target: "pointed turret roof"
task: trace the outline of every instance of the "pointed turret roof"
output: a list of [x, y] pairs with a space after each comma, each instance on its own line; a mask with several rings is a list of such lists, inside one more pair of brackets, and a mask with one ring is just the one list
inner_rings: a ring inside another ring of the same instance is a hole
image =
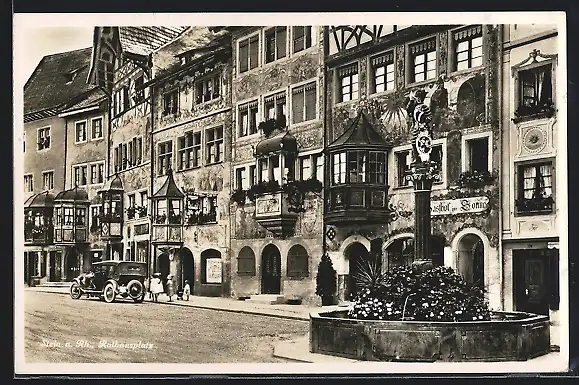
[[87, 203], [89, 202], [87, 191], [76, 186], [69, 190], [61, 191], [63, 192], [58, 193], [54, 199], [56, 201], [67, 201]]
[[124, 189], [122, 181], [118, 174], [115, 174], [114, 177], [108, 179], [104, 186], [103, 187], [100, 191], [124, 191]]
[[357, 116], [348, 128], [333, 142], [327, 148], [332, 149], [342, 147], [354, 147], [358, 148], [362, 147], [367, 148], [373, 148], [374, 147], [383, 149], [392, 147], [376, 130], [370, 122], [363, 111], [359, 111]]
[[167, 178], [165, 182], [161, 187], [151, 198], [164, 198], [169, 197], [178, 198], [182, 198], [186, 195], [179, 189], [174, 180], [173, 173], [171, 169], [169, 169]]

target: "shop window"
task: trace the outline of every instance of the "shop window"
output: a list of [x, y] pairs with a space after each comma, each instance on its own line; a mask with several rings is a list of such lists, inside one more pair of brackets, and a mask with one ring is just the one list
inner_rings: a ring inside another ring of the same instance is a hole
[[265, 36], [265, 62], [269, 63], [282, 58], [286, 57], [287, 33], [287, 27], [283, 26], [278, 26], [266, 31]]
[[550, 63], [519, 71], [518, 76], [519, 87], [518, 106], [516, 113], [516, 117], [525, 117], [552, 111], [553, 105], [553, 71], [552, 64]]
[[296, 53], [304, 50], [312, 46], [312, 26], [296, 26], [292, 28], [293, 52]]
[[158, 166], [157, 175], [160, 176], [167, 175], [168, 169], [172, 168], [171, 167], [172, 159], [172, 141], [168, 141], [159, 143], [158, 148]]
[[466, 146], [467, 166], [467, 171], [475, 172], [489, 172], [489, 137], [487, 136], [481, 138], [469, 139], [465, 141]]
[[540, 163], [520, 165], [517, 167], [518, 179], [518, 188], [516, 204], [517, 214], [528, 214], [539, 215], [552, 213], [554, 201], [553, 195], [553, 169], [552, 162], [544, 162]]
[[306, 250], [303, 246], [299, 245], [293, 245], [288, 252], [287, 261], [287, 277], [292, 278], [301, 278], [309, 276], [309, 258], [308, 254]]
[[482, 26], [473, 26], [453, 33], [454, 43], [454, 71], [458, 71], [482, 66]]
[[238, 276], [246, 276], [251, 277], [256, 275], [256, 265], [255, 254], [253, 250], [249, 246], [245, 246], [240, 250], [237, 261], [237, 272]]
[[33, 175], [31, 174], [27, 175], [24, 175], [24, 186], [25, 192], [33, 192], [34, 188], [33, 183]]
[[410, 77], [410, 83], [423, 81], [433, 79], [436, 77], [437, 56], [436, 51], [436, 38], [432, 38], [415, 44], [410, 46], [411, 70]]
[[198, 104], [206, 102], [212, 100], [217, 99], [220, 95], [220, 76], [219, 74], [197, 81], [196, 84], [196, 103]]
[[47, 171], [42, 173], [43, 179], [43, 191], [50, 190], [54, 189], [54, 171]]
[[40, 128], [37, 133], [38, 137], [38, 143], [37, 141], [38, 146], [38, 150], [40, 150], [49, 149], [50, 147], [51, 142], [50, 127], [46, 127], [44, 128]]
[[189, 132], [178, 139], [178, 170], [184, 170], [201, 166], [201, 131], [196, 132]]
[[239, 42], [239, 72], [242, 73], [255, 68], [258, 66], [259, 46], [259, 35], [255, 35]]
[[316, 81], [308, 84], [294, 88], [292, 91], [292, 123], [295, 124], [315, 119], [317, 115], [317, 98]]
[[257, 101], [253, 101], [242, 105], [238, 107], [238, 136], [243, 137], [248, 135], [252, 135], [257, 133], [257, 125], [258, 105]]
[[87, 140], [87, 123], [86, 121], [82, 121], [80, 122], [76, 122], [75, 125], [75, 143], [79, 143], [86, 142]]
[[206, 164], [212, 164], [224, 161], [223, 160], [224, 153], [224, 149], [223, 126], [218, 127], [210, 128], [206, 130], [205, 134], [206, 150]]
[[91, 119], [91, 140], [103, 139], [103, 118], [101, 117], [97, 117], [99, 118], [95, 118]]
[[338, 80], [339, 84], [338, 99], [339, 102], [343, 102], [358, 99], [359, 93], [358, 62], [338, 69]]
[[412, 180], [408, 179], [407, 176], [410, 175], [411, 170], [411, 166], [412, 160], [411, 151], [401, 151], [395, 153], [396, 160], [397, 174], [397, 186], [399, 187], [412, 186], [413, 184]]
[[394, 69], [394, 56], [393, 52], [390, 52], [371, 59], [371, 67], [372, 75], [371, 92], [376, 93], [393, 90], [395, 86]]
[[179, 93], [178, 89], [174, 89], [163, 94], [163, 115], [177, 114], [178, 110], [179, 98]]

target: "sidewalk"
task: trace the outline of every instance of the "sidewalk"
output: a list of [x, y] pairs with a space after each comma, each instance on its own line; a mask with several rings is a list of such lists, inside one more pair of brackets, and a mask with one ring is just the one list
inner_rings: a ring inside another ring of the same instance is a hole
[[[216, 297], [191, 296], [189, 301], [183, 300], [174, 300], [169, 303], [167, 295], [160, 295], [158, 305], [169, 305], [218, 310], [238, 313], [262, 315], [270, 316], [282, 318], [309, 321], [309, 314], [312, 312], [319, 312], [322, 308], [300, 305], [278, 304], [274, 305], [248, 302], [232, 298]], [[65, 295], [69, 295], [69, 291], [68, 287], [26, 287], [25, 291], [32, 291], [54, 293]], [[323, 307], [324, 310], [333, 310], [336, 306]], [[150, 300], [146, 299], [145, 303], [152, 303]]]

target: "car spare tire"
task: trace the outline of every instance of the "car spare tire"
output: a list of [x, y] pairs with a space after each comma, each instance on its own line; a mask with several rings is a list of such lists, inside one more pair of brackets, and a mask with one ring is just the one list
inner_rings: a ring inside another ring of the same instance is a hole
[[132, 299], [136, 300], [142, 297], [143, 297], [144, 291], [144, 287], [142, 283], [140, 281], [136, 280], [132, 280], [128, 283], [127, 287], [127, 291], [129, 295]]

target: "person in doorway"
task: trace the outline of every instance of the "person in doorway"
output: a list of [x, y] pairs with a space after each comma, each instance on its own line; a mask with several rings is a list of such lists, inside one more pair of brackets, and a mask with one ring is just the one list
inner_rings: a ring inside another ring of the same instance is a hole
[[170, 275], [167, 276], [166, 287], [166, 293], [169, 298], [169, 302], [172, 302], [172, 297], [175, 293], [174, 287], [175, 289], [175, 287], [172, 276]]
[[158, 302], [158, 298], [159, 294], [163, 292], [163, 286], [160, 278], [160, 274], [159, 273], [155, 273], [152, 278], [150, 288], [153, 298], [153, 302]]
[[191, 294], [191, 290], [190, 285], [188, 280], [185, 280], [185, 284], [183, 290], [183, 297], [188, 301], [189, 301], [189, 297]]

